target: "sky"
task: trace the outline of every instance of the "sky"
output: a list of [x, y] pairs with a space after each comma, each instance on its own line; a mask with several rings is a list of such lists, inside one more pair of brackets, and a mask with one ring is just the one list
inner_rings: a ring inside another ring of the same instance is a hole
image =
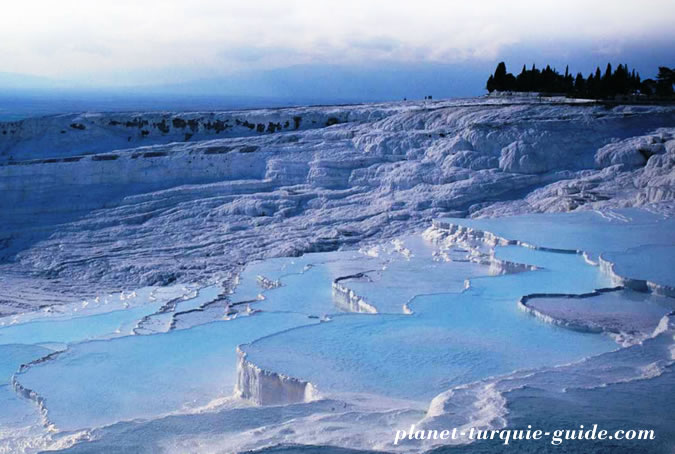
[[125, 0], [103, 1], [81, 0], [24, 0], [3, 2], [0, 18], [0, 87], [69, 87], [192, 92], [308, 98], [324, 95], [329, 98], [385, 98], [434, 92], [438, 96], [461, 96], [481, 93], [488, 74], [501, 59], [515, 72], [525, 63], [570, 65], [570, 70], [588, 72], [596, 65], [624, 62], [653, 77], [659, 64], [675, 66], [675, 3], [671, 0], [616, 1], [571, 0], [561, 1], [489, 0], [455, 1], [310, 0], [257, 1], [201, 0]]

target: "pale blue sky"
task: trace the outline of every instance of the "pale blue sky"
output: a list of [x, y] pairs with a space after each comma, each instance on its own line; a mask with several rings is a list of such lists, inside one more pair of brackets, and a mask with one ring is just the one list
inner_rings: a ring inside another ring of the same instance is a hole
[[[604, 67], [607, 61], [628, 63], [652, 77], [658, 64], [675, 65], [675, 4], [672, 0], [616, 1], [568, 0], [564, 2], [512, 0], [436, 1], [349, 0], [333, 1], [286, 0], [282, 1], [154, 0], [24, 0], [4, 3], [0, 17], [0, 73], [27, 74], [60, 81], [69, 86], [85, 87], [168, 86], [204, 92], [217, 89], [229, 94], [253, 91], [263, 96], [276, 93], [293, 96], [313, 96], [335, 86], [339, 95], [365, 98], [368, 93], [375, 92], [374, 98], [404, 96], [407, 84], [410, 97], [427, 90], [440, 96], [473, 94], [481, 89], [487, 72], [502, 58], [516, 71], [524, 63], [570, 65], [571, 70], [587, 72], [596, 63]], [[24, 84], [36, 82], [23, 77]]]

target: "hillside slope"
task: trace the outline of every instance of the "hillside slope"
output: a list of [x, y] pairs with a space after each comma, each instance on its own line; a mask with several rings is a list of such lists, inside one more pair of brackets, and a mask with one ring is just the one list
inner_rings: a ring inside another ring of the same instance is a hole
[[531, 212], [550, 212], [637, 206], [672, 214], [675, 195], [675, 107], [621, 106], [612, 108], [579, 102], [504, 98], [202, 113], [151, 113], [62, 115], [0, 124], [0, 264], [0, 313], [9, 313], [42, 305], [75, 300], [96, 292], [175, 282], [227, 282], [251, 259], [333, 249], [428, 226], [431, 219], [443, 215], [480, 217]]

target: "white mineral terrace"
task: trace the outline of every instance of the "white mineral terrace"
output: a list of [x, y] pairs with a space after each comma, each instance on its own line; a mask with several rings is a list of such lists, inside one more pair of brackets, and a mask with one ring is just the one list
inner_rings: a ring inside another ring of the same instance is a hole
[[[550, 418], [550, 411], [568, 419], [594, 417], [597, 424], [611, 424], [619, 410], [629, 424], [643, 423], [645, 411], [669, 431], [675, 358], [675, 107], [601, 105], [556, 99], [502, 98], [202, 113], [96, 113], [47, 117], [0, 125], [0, 453], [77, 452], [238, 452], [297, 444], [368, 450], [419, 452], [436, 447], [439, 439], [393, 444], [396, 429], [497, 428]], [[583, 415], [568, 403], [585, 401]]]

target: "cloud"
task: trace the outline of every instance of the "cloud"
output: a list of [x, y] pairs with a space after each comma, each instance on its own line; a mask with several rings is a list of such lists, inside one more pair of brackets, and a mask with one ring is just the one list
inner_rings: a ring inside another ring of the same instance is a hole
[[604, 43], [598, 52], [610, 52], [626, 41], [674, 36], [672, 21], [675, 17], [675, 3], [669, 0], [649, 0], [641, 2], [593, 2], [577, 0], [554, 2], [514, 0], [507, 2], [492, 0], [475, 1], [421, 0], [414, 2], [396, 2], [380, 0], [327, 2], [311, 0], [259, 0], [252, 2], [213, 0], [162, 0], [95, 2], [88, 0], [24, 0], [5, 4], [0, 15], [0, 61], [4, 62], [1, 70], [55, 77], [97, 77], [104, 82], [107, 74], [125, 72], [152, 72], [162, 74], [168, 80], [176, 74], [226, 74], [243, 70], [271, 69], [300, 64], [371, 64], [375, 62], [434, 63], [458, 63], [493, 60], [506, 48], [519, 44], [572, 40]]

